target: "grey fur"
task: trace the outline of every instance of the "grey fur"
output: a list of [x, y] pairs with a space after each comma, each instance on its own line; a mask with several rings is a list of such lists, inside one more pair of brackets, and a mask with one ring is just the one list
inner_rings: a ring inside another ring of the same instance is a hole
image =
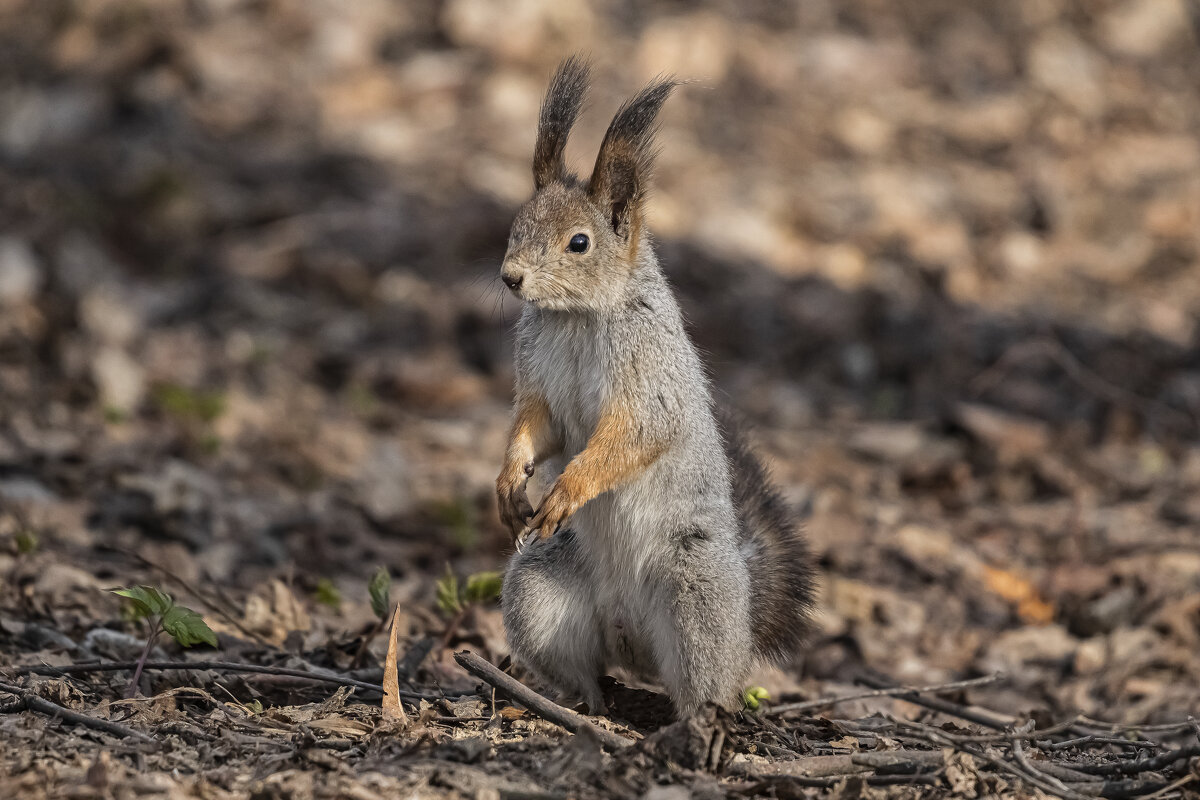
[[[503, 270], [526, 303], [518, 326], [516, 356], [517, 392], [544, 397], [561, 451], [539, 465], [548, 484], [585, 448], [605, 408], [616, 407], [635, 423], [630, 435], [660, 454], [639, 473], [584, 504], [556, 536], [532, 542], [510, 559], [501, 604], [514, 657], [565, 694], [582, 698], [595, 713], [604, 707], [597, 677], [616, 666], [663, 683], [681, 714], [693, 714], [707, 701], [735, 707], [753, 662], [792, 654], [804, 625], [812, 584], [807, 554], [793, 525], [767, 501], [778, 500], [753, 458], [718, 425], [707, 377], [641, 221], [640, 192], [624, 232], [609, 226], [609, 210], [570, 178], [543, 186], [517, 214]], [[564, 251], [565, 245], [577, 232], [587, 232], [594, 245], [583, 255]], [[769, 616], [770, 634], [755, 635], [760, 611]], [[740, 468], [736, 495], [730, 455]], [[653, 94], [655, 114], [668, 89]]]

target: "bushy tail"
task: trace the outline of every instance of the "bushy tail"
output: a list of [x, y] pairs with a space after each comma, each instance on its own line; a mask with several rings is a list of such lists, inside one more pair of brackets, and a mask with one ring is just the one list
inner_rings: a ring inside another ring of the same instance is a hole
[[751, 609], [755, 651], [764, 660], [776, 662], [791, 658], [803, 642], [811, 626], [810, 613], [814, 601], [815, 575], [807, 544], [794, 518], [794, 513], [772, 483], [762, 463], [750, 449], [735, 420], [725, 411], [720, 416], [726, 454], [729, 460], [733, 479], [733, 496], [739, 519], [742, 551], [746, 554], [752, 587]]

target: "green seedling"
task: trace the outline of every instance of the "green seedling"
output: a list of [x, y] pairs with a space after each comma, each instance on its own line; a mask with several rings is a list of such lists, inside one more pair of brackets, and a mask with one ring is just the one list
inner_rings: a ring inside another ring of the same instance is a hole
[[386, 622], [390, 606], [390, 590], [391, 578], [388, 570], [385, 566], [380, 566], [370, 580], [368, 584], [368, 589], [372, 611], [381, 622]]
[[501, 573], [492, 570], [471, 574], [461, 586], [457, 578], [447, 565], [446, 575], [436, 584], [436, 600], [438, 608], [447, 616], [459, 615], [472, 606], [484, 604], [498, 599], [501, 593], [503, 578]]
[[171, 596], [153, 587], [143, 585], [134, 587], [111, 590], [116, 594], [127, 599], [125, 616], [130, 619], [147, 619], [150, 632], [127, 691], [126, 697], [135, 696], [142, 671], [159, 633], [164, 631], [183, 647], [204, 643], [216, 648], [218, 643], [215, 634], [198, 613], [189, 608], [175, 603]]
[[389, 570], [384, 566], [380, 566], [369, 580], [367, 588], [371, 607], [377, 621], [364, 637], [361, 645], [352, 663], [355, 668], [363, 665], [367, 656], [369, 645], [382, 630], [388, 621], [391, 608], [390, 593], [391, 578]]
[[469, 611], [475, 607], [498, 599], [501, 593], [503, 577], [500, 572], [488, 571], [471, 574], [462, 585], [447, 564], [445, 576], [437, 582], [435, 590], [437, 607], [442, 613], [450, 618], [441, 641], [442, 648], [447, 647], [458, 627]]
[[175, 384], [167, 383], [158, 386], [154, 392], [154, 400], [162, 411], [184, 422], [212, 423], [225, 412], [225, 396], [218, 392], [210, 392], [195, 390]]
[[753, 686], [744, 689], [742, 695], [743, 704], [746, 710], [757, 711], [762, 703], [770, 699], [769, 692], [764, 688], [760, 686]]
[[315, 600], [336, 612], [340, 610], [342, 599], [339, 591], [330, 578], [320, 578], [314, 593]]
[[28, 555], [33, 553], [39, 548], [39, 539], [37, 533], [33, 530], [29, 528], [23, 528], [15, 534], [15, 544], [19, 555]]

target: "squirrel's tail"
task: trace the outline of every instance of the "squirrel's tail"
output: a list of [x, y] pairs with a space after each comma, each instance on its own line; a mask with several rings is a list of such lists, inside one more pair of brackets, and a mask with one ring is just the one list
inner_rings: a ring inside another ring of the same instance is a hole
[[795, 519], [795, 514], [771, 482], [764, 466], [748, 446], [735, 421], [726, 411], [719, 414], [725, 448], [732, 472], [733, 497], [739, 520], [742, 552], [746, 554], [752, 590], [751, 611], [755, 651], [764, 660], [776, 662], [791, 658], [805, 639], [811, 625], [810, 614], [814, 599], [815, 575], [808, 547]]

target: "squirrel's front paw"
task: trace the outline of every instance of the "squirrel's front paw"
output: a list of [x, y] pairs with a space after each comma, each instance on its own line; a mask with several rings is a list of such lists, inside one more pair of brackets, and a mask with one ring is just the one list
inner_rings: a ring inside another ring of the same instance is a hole
[[508, 529], [515, 540], [526, 527], [527, 522], [534, 513], [533, 509], [528, 499], [524, 486], [518, 486], [498, 494], [499, 508], [502, 523]]
[[534, 512], [527, 495], [525, 485], [529, 470], [526, 468], [525, 474], [516, 480], [507, 480], [502, 477], [497, 483], [497, 497], [500, 517], [503, 525], [509, 530], [512, 537], [516, 540], [525, 528], [527, 520], [532, 517]]
[[539, 538], [547, 538], [555, 534], [565, 521], [577, 511], [581, 504], [576, 499], [576, 495], [565, 486], [560, 479], [547, 494], [537, 512], [527, 524], [529, 531], [537, 531]]

